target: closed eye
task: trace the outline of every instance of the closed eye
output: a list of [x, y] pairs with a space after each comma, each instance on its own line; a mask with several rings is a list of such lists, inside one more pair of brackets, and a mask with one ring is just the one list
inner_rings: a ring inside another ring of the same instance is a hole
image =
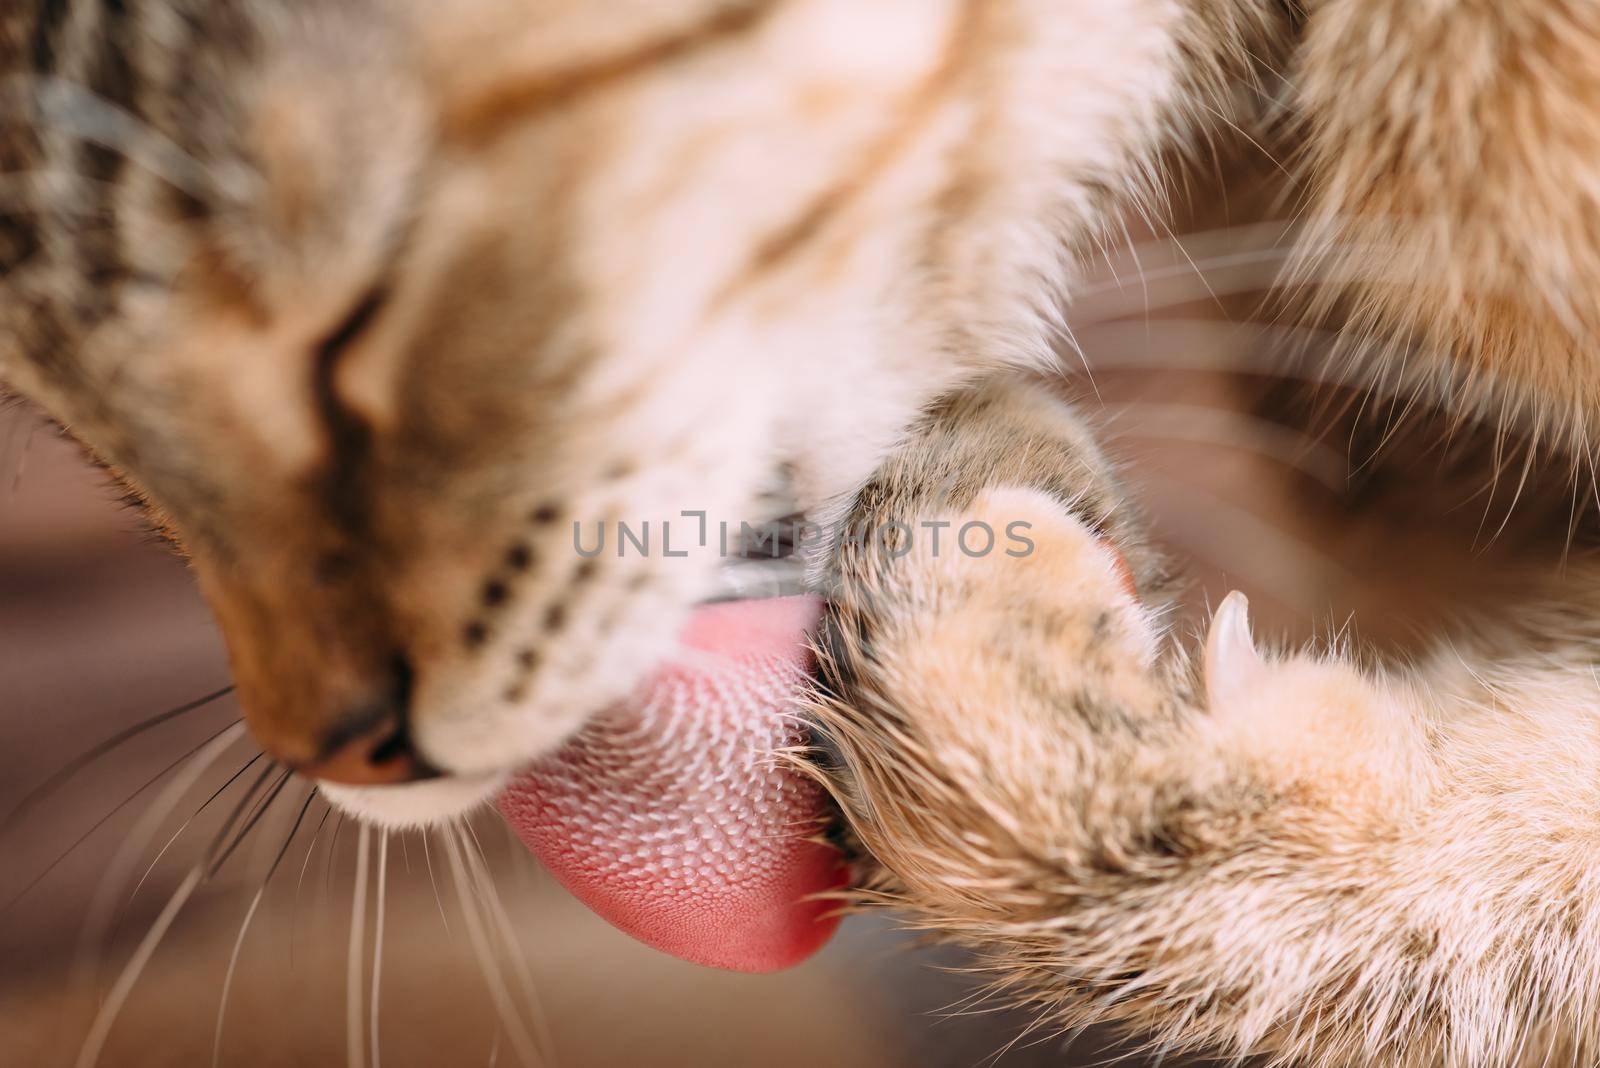
[[317, 346], [317, 360], [319, 372], [326, 373], [345, 351], [368, 330], [389, 299], [389, 291], [386, 285], [380, 284], [373, 287], [352, 310], [345, 320]]
[[328, 458], [323, 491], [333, 517], [348, 532], [359, 530], [366, 521], [365, 499], [362, 488], [363, 469], [371, 447], [371, 429], [362, 417], [345, 406], [338, 393], [335, 381], [339, 360], [371, 326], [387, 302], [390, 292], [388, 285], [380, 284], [373, 287], [352, 310], [343, 323], [316, 347], [312, 381], [313, 399], [327, 436]]

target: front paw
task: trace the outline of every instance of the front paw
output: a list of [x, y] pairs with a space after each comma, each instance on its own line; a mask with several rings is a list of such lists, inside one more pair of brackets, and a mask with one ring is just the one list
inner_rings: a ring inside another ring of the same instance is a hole
[[999, 887], [1027, 878], [1040, 858], [1079, 856], [1093, 847], [1070, 814], [1084, 806], [1096, 783], [1127, 776], [1149, 760], [1143, 747], [1154, 738], [1177, 735], [1183, 703], [1169, 668], [1158, 614], [1146, 605], [1122, 553], [1052, 492], [998, 486], [979, 493], [966, 508], [910, 519], [911, 541], [850, 554], [819, 643], [819, 688], [808, 711], [822, 739], [826, 777], [854, 837], [896, 881], [896, 894], [934, 912], [988, 907], [964, 888]]
[[823, 682], [850, 735], [869, 739], [888, 761], [911, 761], [911, 738], [923, 739], [947, 766], [957, 762], [1017, 782], [1019, 796], [1029, 794], [1034, 775], [1056, 776], [1063, 764], [1046, 760], [1016, 760], [1010, 754], [1079, 745], [1084, 735], [1059, 730], [1064, 717], [1074, 717], [1109, 746], [1130, 727], [1174, 720], [1178, 701], [1159, 616], [1138, 593], [1138, 583], [1119, 549], [1052, 493], [1018, 486], [985, 489], [963, 510], [901, 520], [910, 537], [847, 553], [825, 623], [820, 657]]
[[1050, 492], [1000, 486], [982, 493], [966, 511], [948, 518], [952, 526], [1009, 531], [1024, 544], [1015, 552], [978, 554], [925, 552], [908, 561], [903, 580], [925, 591], [924, 658], [934, 661], [948, 654], [953, 643], [973, 651], [972, 672], [1007, 677], [1044, 691], [1065, 695], [1093, 694], [1093, 705], [1137, 705], [1155, 700], [1150, 677], [1160, 658], [1163, 639], [1159, 616], [1140, 595], [1138, 580], [1119, 547]]

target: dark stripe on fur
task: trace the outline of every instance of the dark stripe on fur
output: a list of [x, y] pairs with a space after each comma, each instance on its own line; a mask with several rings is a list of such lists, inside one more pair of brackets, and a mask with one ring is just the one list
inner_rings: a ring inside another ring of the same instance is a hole
[[32, 36], [31, 59], [31, 72], [41, 76], [56, 71], [58, 36], [71, 6], [70, 0], [41, 0]]
[[446, 126], [457, 139], [475, 142], [487, 141], [505, 130], [510, 123], [526, 121], [532, 113], [569, 104], [580, 97], [646, 73], [720, 43], [756, 31], [782, 4], [782, 0], [750, 0], [721, 9], [696, 25], [616, 55], [572, 69], [545, 73], [477, 100], [447, 121]]
[[373, 321], [387, 299], [386, 291], [377, 287], [365, 297], [341, 326], [318, 346], [315, 359], [313, 390], [315, 403], [328, 437], [328, 460], [323, 476], [323, 497], [335, 521], [344, 533], [354, 537], [364, 531], [370, 519], [366, 475], [372, 452], [372, 428], [364, 419], [345, 406], [338, 393], [335, 378], [340, 358]]
[[32, 168], [40, 150], [29, 121], [19, 80], [28, 72], [37, 48], [38, 13], [13, 12], [0, 15], [0, 83], [8, 87], [0, 111], [0, 175], [6, 176], [7, 187], [0, 197], [0, 278], [4, 278], [39, 251], [39, 239], [37, 221], [31, 200], [16, 176]]
[[[85, 299], [91, 324], [115, 313], [118, 292], [127, 275], [117, 203], [119, 184], [128, 168], [127, 153], [115, 146], [85, 143], [79, 147], [81, 171], [90, 184], [86, 193], [93, 198], [93, 224], [80, 230], [78, 252], [85, 285]], [[100, 0], [101, 20], [93, 39], [93, 58], [87, 72], [88, 87], [105, 101], [141, 118], [139, 104], [139, 75], [132, 59], [138, 28], [129, 0]]]

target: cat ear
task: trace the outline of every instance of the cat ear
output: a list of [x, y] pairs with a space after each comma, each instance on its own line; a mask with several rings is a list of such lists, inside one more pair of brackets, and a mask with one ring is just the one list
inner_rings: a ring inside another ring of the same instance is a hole
[[1208, 704], [1214, 711], [1252, 687], [1265, 673], [1265, 665], [1255, 647], [1250, 629], [1248, 600], [1243, 593], [1234, 590], [1220, 604], [1214, 615], [1206, 645], [1204, 671]]

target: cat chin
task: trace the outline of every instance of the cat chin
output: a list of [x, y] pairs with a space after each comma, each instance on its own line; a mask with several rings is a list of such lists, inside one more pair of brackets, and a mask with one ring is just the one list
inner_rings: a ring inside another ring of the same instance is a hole
[[319, 783], [319, 791], [333, 807], [365, 823], [391, 830], [406, 830], [431, 827], [463, 817], [489, 802], [500, 792], [508, 776], [502, 772], [482, 775], [449, 776], [403, 785], [358, 787], [327, 783]]

